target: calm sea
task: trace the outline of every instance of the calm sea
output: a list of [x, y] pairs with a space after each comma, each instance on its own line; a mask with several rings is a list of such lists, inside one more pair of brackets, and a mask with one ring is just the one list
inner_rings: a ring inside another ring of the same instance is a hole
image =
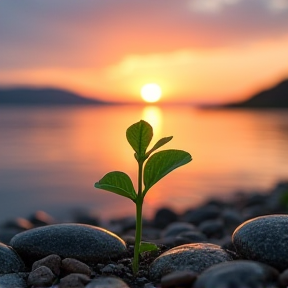
[[158, 207], [167, 206], [180, 212], [187, 208], [197, 205], [211, 197], [228, 197], [237, 191], [268, 191], [278, 180], [288, 179], [288, 110], [255, 111], [251, 110], [199, 110], [189, 107], [123, 106], [88, 107], [0, 107], [0, 216], [1, 222], [12, 217], [25, 217], [37, 210], [43, 210], [55, 217], [64, 217], [76, 209], [89, 209], [104, 219], [134, 214], [134, 205], [130, 200], [111, 193], [95, 189], [94, 185], [105, 173], [115, 170], [126, 171], [136, 183], [136, 162], [125, 135], [127, 127], [141, 119], [148, 121], [154, 128], [154, 143], [161, 137], [173, 135], [173, 139], [166, 147], [186, 150], [192, 154], [193, 161], [168, 175], [148, 192], [144, 206], [144, 214], [150, 218]]

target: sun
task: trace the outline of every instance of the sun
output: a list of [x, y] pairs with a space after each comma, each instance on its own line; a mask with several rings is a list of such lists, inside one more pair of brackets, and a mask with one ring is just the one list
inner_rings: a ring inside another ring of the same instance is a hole
[[160, 87], [158, 84], [152, 83], [147, 83], [149, 84], [145, 84], [141, 89], [141, 95], [142, 97], [145, 102], [153, 103], [159, 101], [159, 100], [161, 97], [162, 92]]

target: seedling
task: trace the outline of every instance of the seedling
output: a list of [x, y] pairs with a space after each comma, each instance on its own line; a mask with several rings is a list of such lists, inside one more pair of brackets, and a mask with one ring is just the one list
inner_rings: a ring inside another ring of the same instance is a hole
[[192, 159], [191, 155], [185, 151], [172, 149], [160, 151], [161, 152], [154, 153], [155, 151], [170, 141], [173, 137], [173, 136], [161, 138], [148, 152], [147, 149], [153, 137], [153, 129], [150, 124], [142, 120], [128, 127], [126, 133], [126, 137], [129, 143], [135, 152], [134, 156], [138, 164], [138, 188], [136, 194], [132, 181], [128, 175], [123, 172], [117, 171], [109, 172], [99, 181], [95, 183], [94, 187], [101, 189], [129, 198], [136, 204], [136, 226], [134, 252], [132, 267], [134, 275], [138, 272], [139, 266], [139, 254], [148, 250], [152, 250], [156, 247], [153, 243], [141, 242], [142, 232], [142, 209], [144, 198], [150, 188], [162, 178], [175, 169], [190, 162]]

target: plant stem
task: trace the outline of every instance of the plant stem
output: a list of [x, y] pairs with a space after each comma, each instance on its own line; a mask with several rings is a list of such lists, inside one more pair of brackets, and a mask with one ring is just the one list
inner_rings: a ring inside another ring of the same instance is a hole
[[139, 265], [139, 250], [141, 241], [142, 231], [142, 207], [143, 201], [142, 199], [138, 199], [142, 201], [140, 201], [136, 203], [136, 226], [135, 239], [134, 254], [132, 268], [134, 276], [135, 275], [137, 274]]
[[134, 254], [132, 266], [132, 269], [135, 276], [138, 271], [139, 265], [139, 251], [142, 235], [142, 208], [143, 204], [142, 191], [142, 183], [143, 165], [143, 161], [139, 160], [138, 163], [138, 193], [136, 201], [136, 228], [135, 237]]

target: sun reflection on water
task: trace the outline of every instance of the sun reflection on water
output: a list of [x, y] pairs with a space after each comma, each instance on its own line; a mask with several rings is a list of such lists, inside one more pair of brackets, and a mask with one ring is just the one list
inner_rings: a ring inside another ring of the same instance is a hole
[[162, 132], [162, 112], [160, 108], [156, 106], [145, 106], [142, 113], [142, 119], [148, 122], [153, 128], [154, 135], [153, 138], [154, 140], [159, 138]]

